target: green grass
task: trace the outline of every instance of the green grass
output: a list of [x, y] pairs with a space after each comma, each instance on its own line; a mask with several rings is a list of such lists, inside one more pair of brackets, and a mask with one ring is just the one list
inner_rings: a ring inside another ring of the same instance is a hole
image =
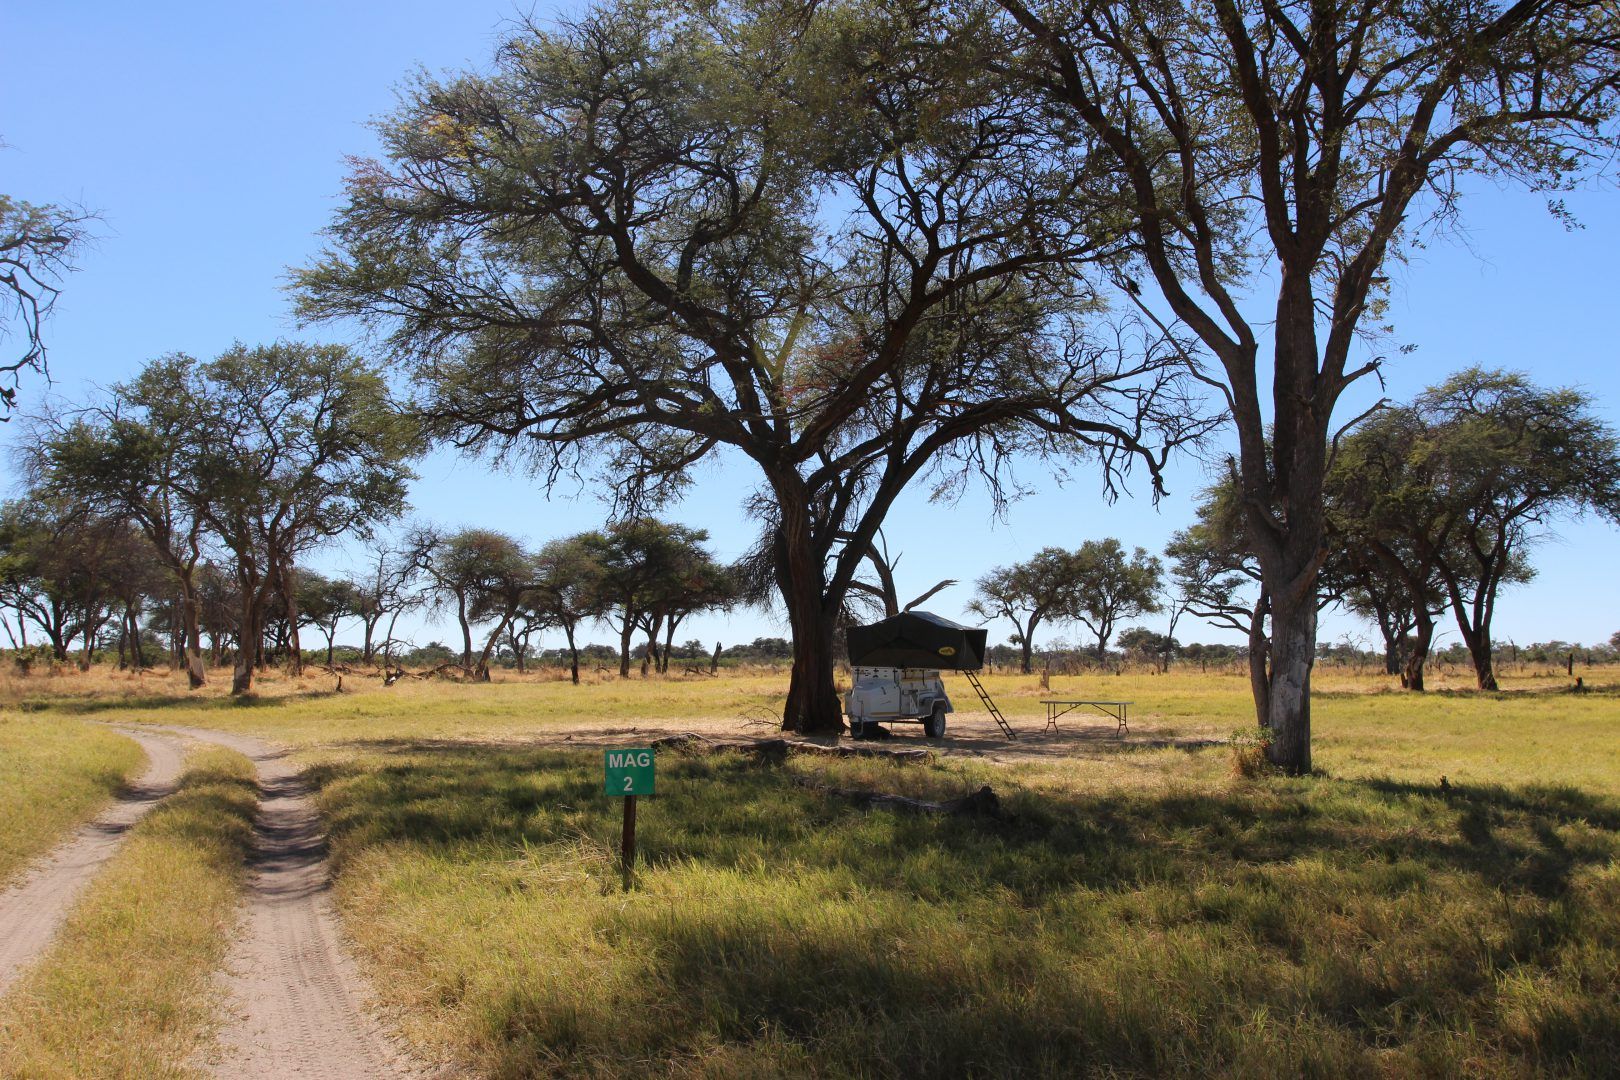
[[86, 820], [107, 804], [125, 782], [143, 767], [145, 757], [137, 744], [113, 731], [61, 715], [24, 715], [0, 713], [0, 887], [29, 861], [61, 840], [68, 830]]
[[153, 1078], [197, 1075], [197, 1054], [208, 1044], [217, 1021], [218, 989], [212, 977], [222, 962], [236, 915], [257, 795], [251, 762], [241, 755], [215, 748], [193, 752], [177, 790], [147, 815], [74, 908], [53, 946], [0, 1001], [0, 1076], [51, 1078], [124, 1077]]
[[[1009, 747], [989, 737], [927, 766], [803, 759], [765, 768], [734, 756], [659, 759], [660, 795], [641, 804], [643, 871], [636, 891], [622, 893], [615, 863], [619, 804], [600, 795], [601, 753], [573, 749], [691, 728], [730, 735], [780, 702], [785, 675], [643, 682], [348, 685], [359, 692], [327, 694], [331, 679], [267, 680], [254, 704], [128, 681], [13, 684], [11, 694], [53, 714], [224, 727], [288, 742], [314, 767], [333, 837], [338, 902], [375, 984], [416, 1041], [491, 1076], [1413, 1075], [1611, 1075], [1620, 1054], [1620, 672], [1584, 671], [1591, 694], [1565, 694], [1563, 675], [1514, 672], [1504, 694], [1394, 692], [1386, 679], [1321, 669], [1312, 713], [1318, 776], [1237, 779], [1227, 747], [1151, 749], [1097, 737], [1040, 736], [1043, 696], [1130, 697], [1134, 738], [1220, 738], [1253, 722], [1244, 678], [1228, 673], [1133, 674], [987, 680], [1024, 740]], [[944, 799], [986, 783], [1004, 796], [1006, 821], [978, 821], [861, 811], [824, 788], [861, 788]]]
[[[618, 804], [599, 796], [599, 755], [436, 748], [365, 756], [320, 767], [348, 922], [419, 1039], [448, 1046], [487, 1075], [1071, 1075], [1082, 1070], [1137, 1075], [1603, 1074], [1620, 1054], [1620, 803], [1567, 789], [1467, 788], [1447, 796], [1394, 781], [1232, 781], [1224, 750], [1132, 754], [1153, 783], [1093, 792], [1071, 790], [1062, 767], [803, 762], [764, 768], [736, 756], [660, 761], [660, 796], [642, 803], [643, 872], [636, 892], [621, 894], [613, 860]], [[870, 788], [947, 798], [986, 781], [1006, 796], [1006, 822], [864, 812], [810, 785]]]

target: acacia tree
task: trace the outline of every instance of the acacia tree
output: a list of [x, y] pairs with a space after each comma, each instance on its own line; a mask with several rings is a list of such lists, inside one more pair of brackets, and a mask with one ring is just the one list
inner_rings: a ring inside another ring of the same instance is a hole
[[[683, 614], [692, 609], [682, 595], [687, 577], [704, 574], [713, 561], [702, 548], [709, 533], [649, 517], [635, 517], [612, 523], [605, 532], [587, 533], [578, 538], [590, 554], [594, 569], [592, 577], [597, 593], [593, 603], [601, 618], [613, 625], [620, 637], [620, 677], [629, 677], [632, 638], [640, 629], [648, 638], [644, 676], [657, 650], [659, 632], [671, 611]], [[700, 582], [692, 581], [701, 590], [708, 588]]]
[[199, 420], [184, 397], [172, 393], [191, 362], [178, 356], [150, 362], [134, 379], [115, 385], [103, 401], [40, 417], [24, 461], [43, 490], [135, 523], [174, 578], [179, 591], [180, 657], [192, 690], [207, 683], [201, 643], [199, 568], [207, 551], [206, 520], [187, 493], [198, 490], [198, 483], [181, 479], [197, 464], [189, 442]]
[[968, 610], [984, 619], [1007, 618], [1016, 630], [1015, 643], [1020, 647], [1021, 672], [1031, 673], [1034, 634], [1043, 621], [1063, 616], [1074, 609], [1079, 567], [1074, 554], [1057, 547], [1046, 547], [1026, 562], [994, 569], [975, 582], [976, 594], [968, 605]]
[[362, 609], [362, 595], [354, 583], [342, 578], [329, 578], [315, 571], [300, 569], [296, 576], [298, 590], [297, 607], [300, 617], [306, 625], [313, 625], [320, 631], [326, 642], [326, 664], [330, 667], [333, 661], [338, 624], [347, 618], [358, 618]]
[[676, 632], [683, 621], [690, 616], [703, 611], [728, 610], [739, 601], [739, 587], [733, 569], [718, 562], [699, 542], [688, 549], [683, 560], [674, 569], [672, 577], [666, 581], [654, 606], [651, 623], [654, 628], [662, 623], [664, 642], [658, 658], [658, 670], [667, 675]]
[[43, 498], [36, 491], [27, 498], [0, 506], [0, 598], [17, 613], [19, 630], [18, 644], [26, 648], [26, 624], [31, 623], [49, 640], [53, 659], [66, 662], [72, 643], [83, 635], [86, 659], [93, 647], [93, 636], [106, 617], [102, 601], [109, 589], [102, 573], [107, 547], [116, 530], [116, 521], [89, 517], [63, 501]]
[[1380, 417], [1346, 442], [1345, 481], [1333, 489], [1346, 518], [1358, 527], [1355, 538], [1380, 553], [1391, 572], [1402, 574], [1427, 607], [1436, 588], [1451, 608], [1482, 689], [1496, 690], [1491, 626], [1500, 587], [1531, 578], [1528, 550], [1557, 518], [1593, 510], [1612, 520], [1620, 518], [1620, 453], [1614, 431], [1593, 414], [1589, 397], [1575, 390], [1538, 388], [1521, 374], [1470, 368], [1423, 393], [1410, 407]]
[[1213, 3], [1079, 0], [994, 0], [1007, 17], [997, 68], [1050, 103], [1053, 130], [1072, 130], [1114, 174], [1136, 246], [1135, 269], [1119, 275], [1119, 299], [1191, 332], [1216, 362], [1206, 376], [1233, 417], [1238, 446], [1234, 467], [1250, 541], [1264, 580], [1273, 631], [1268, 683], [1256, 703], [1268, 710], [1271, 760], [1295, 773], [1311, 768], [1309, 689], [1315, 650], [1318, 572], [1326, 551], [1323, 490], [1338, 401], [1349, 386], [1378, 369], [1378, 358], [1361, 359], [1356, 340], [1384, 311], [1385, 265], [1430, 222], [1454, 219], [1465, 174], [1556, 188], [1611, 155], [1620, 49], [1620, 15], [1608, 0], [1547, 0], [1446, 4], [1415, 0], [1218, 0]]
[[497, 557], [486, 558], [480, 567], [481, 580], [474, 596], [470, 614], [475, 622], [493, 623], [474, 670], [476, 676], [486, 681], [490, 678], [489, 662], [498, 642], [511, 627], [525, 606], [530, 591], [537, 580], [538, 568], [532, 556], [520, 543], [492, 554]]
[[192, 423], [180, 445], [181, 457], [165, 483], [231, 554], [238, 613], [234, 624], [237, 645], [232, 694], [250, 692], [255, 665], [260, 664], [267, 605], [280, 591], [289, 625], [297, 626], [296, 590], [287, 587], [297, 558], [339, 535], [367, 536], [373, 526], [402, 512], [407, 482], [413, 475], [405, 463], [418, 451], [416, 432], [392, 407], [380, 373], [342, 347], [282, 343], [253, 349], [238, 345], [207, 364], [179, 355], [150, 363], [140, 377]]
[[761, 485], [749, 507], [767, 526], [766, 552], [795, 640], [784, 727], [807, 732], [842, 729], [831, 641], [852, 580], [896, 496], [921, 478], [946, 495], [977, 476], [1004, 502], [1011, 454], [1098, 457], [1108, 491], [1133, 459], [1156, 474], [1171, 444], [1205, 430], [1183, 397], [1173, 355], [1156, 341], [1092, 334], [1084, 320], [1094, 294], [1077, 267], [1118, 253], [1118, 233], [1092, 210], [1090, 151], [1030, 126], [1031, 104], [988, 76], [979, 44], [966, 36], [933, 50], [905, 49], [916, 29], [901, 6], [765, 4], [727, 6], [674, 2], [604, 6], [553, 32], [526, 27], [502, 43], [490, 73], [416, 82], [380, 129], [388, 159], [358, 166], [323, 259], [299, 276], [305, 317], [359, 318], [387, 330], [392, 347], [415, 361], [421, 409], [459, 447], [525, 456], [549, 483], [593, 460], [630, 510], [680, 488], [692, 465], [725, 446], [756, 468]]
[[351, 575], [350, 584], [354, 590], [355, 616], [361, 621], [363, 633], [362, 662], [368, 664], [374, 660], [378, 643], [376, 633], [384, 618], [389, 619], [383, 638], [385, 653], [389, 653], [398, 616], [419, 602], [413, 587], [420, 570], [410, 549], [397, 550], [386, 545], [380, 545], [373, 551], [364, 571]]
[[1108, 538], [1100, 541], [1085, 541], [1073, 555], [1073, 589], [1069, 597], [1070, 608], [1064, 613], [1086, 625], [1096, 638], [1095, 654], [1099, 661], [1105, 660], [1107, 647], [1115, 626], [1122, 620], [1158, 611], [1162, 563], [1139, 546], [1128, 556], [1117, 539]]
[[1420, 692], [1425, 689], [1425, 668], [1434, 638], [1436, 619], [1449, 604], [1439, 565], [1455, 542], [1455, 521], [1435, 496], [1434, 477], [1425, 470], [1421, 448], [1431, 436], [1420, 414], [1408, 405], [1382, 409], [1341, 442], [1325, 489], [1332, 550], [1326, 565], [1327, 572], [1347, 582], [1346, 598], [1350, 608], [1378, 624], [1386, 643], [1386, 668], [1393, 659], [1403, 687]]
[[504, 625], [506, 596], [496, 596], [512, 579], [527, 576], [526, 558], [519, 540], [495, 530], [468, 528], [451, 534], [432, 527], [420, 527], [412, 531], [406, 542], [415, 566], [425, 580], [425, 599], [437, 611], [454, 610], [462, 638], [461, 668], [468, 676], [474, 673], [472, 627], [498, 617], [502, 624], [490, 639], [490, 648]]
[[542, 621], [563, 631], [570, 656], [571, 682], [579, 684], [579, 649], [576, 635], [579, 624], [602, 616], [601, 601], [604, 593], [600, 582], [602, 567], [598, 557], [600, 546], [590, 538], [595, 535], [588, 533], [553, 541], [543, 546], [536, 556], [536, 580], [528, 595], [528, 604]]

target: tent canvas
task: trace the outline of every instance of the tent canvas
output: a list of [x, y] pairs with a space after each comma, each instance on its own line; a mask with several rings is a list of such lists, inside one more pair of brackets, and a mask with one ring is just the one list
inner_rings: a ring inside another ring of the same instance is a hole
[[846, 635], [851, 666], [977, 670], [983, 667], [988, 630], [966, 627], [929, 612], [909, 611], [874, 624], [849, 628]]

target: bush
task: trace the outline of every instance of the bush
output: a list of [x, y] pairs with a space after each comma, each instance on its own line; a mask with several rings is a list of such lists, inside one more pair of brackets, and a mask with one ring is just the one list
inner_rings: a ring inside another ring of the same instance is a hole
[[1272, 742], [1272, 732], [1265, 728], [1239, 729], [1232, 732], [1229, 739], [1232, 755], [1233, 771], [1235, 775], [1247, 778], [1254, 778], [1270, 774], [1273, 768], [1267, 755]]

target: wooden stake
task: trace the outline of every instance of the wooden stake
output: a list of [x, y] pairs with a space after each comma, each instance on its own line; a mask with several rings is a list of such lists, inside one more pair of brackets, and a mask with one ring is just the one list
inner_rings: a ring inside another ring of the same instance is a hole
[[623, 888], [627, 891], [631, 888], [633, 877], [633, 869], [636, 853], [636, 811], [637, 795], [628, 795], [623, 798], [624, 809], [621, 850], [623, 873]]

